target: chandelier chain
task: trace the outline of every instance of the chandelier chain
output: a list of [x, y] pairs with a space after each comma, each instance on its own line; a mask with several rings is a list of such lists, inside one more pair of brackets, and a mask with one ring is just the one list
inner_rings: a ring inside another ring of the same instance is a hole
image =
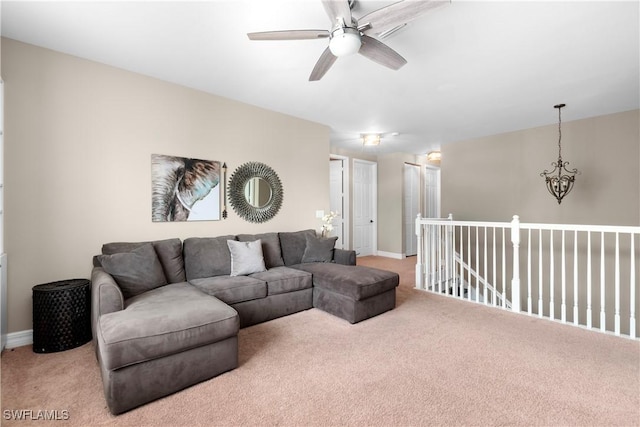
[[561, 107], [562, 109], [561, 105], [558, 109], [559, 118], [558, 123], [559, 141], [558, 140], [559, 159], [561, 159], [562, 158], [561, 153], [561, 140], [562, 136], [561, 129]]

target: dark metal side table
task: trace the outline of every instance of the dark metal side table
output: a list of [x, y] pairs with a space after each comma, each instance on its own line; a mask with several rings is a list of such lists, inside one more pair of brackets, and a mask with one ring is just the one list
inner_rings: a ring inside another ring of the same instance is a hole
[[90, 314], [91, 310], [91, 300], [90, 281], [86, 279], [72, 279], [38, 285], [32, 287], [33, 297], [33, 352], [38, 353], [46, 353], [62, 351], [74, 348], [86, 343], [92, 339]]

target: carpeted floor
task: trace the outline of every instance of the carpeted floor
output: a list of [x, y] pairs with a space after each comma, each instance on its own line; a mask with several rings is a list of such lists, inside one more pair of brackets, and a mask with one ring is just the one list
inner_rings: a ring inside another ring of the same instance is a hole
[[67, 426], [248, 425], [314, 426], [319, 425], [389, 426], [432, 425], [534, 425], [627, 426], [640, 425], [640, 343], [414, 290], [414, 259], [398, 260], [366, 256], [357, 263], [398, 271], [402, 276], [396, 309], [353, 326], [316, 308], [241, 330], [239, 336], [240, 366], [235, 370], [119, 416], [110, 416], [105, 404], [99, 371], [91, 343], [62, 353], [34, 354], [29, 346], [2, 352], [2, 425], [47, 425], [47, 421], [9, 420], [16, 410], [48, 411], [68, 420], [55, 422]]

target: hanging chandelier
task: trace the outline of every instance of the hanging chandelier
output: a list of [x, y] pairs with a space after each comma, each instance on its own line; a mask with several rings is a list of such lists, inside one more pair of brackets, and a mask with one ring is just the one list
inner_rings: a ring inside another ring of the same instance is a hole
[[546, 187], [550, 194], [554, 196], [560, 205], [562, 200], [573, 188], [575, 181], [575, 176], [581, 173], [576, 169], [570, 170], [566, 169], [570, 162], [563, 162], [561, 152], [561, 139], [562, 135], [561, 130], [561, 110], [566, 104], [559, 104], [554, 106], [554, 108], [558, 109], [558, 129], [559, 133], [558, 148], [558, 161], [550, 163], [555, 168], [551, 171], [545, 170], [539, 175], [545, 178]]

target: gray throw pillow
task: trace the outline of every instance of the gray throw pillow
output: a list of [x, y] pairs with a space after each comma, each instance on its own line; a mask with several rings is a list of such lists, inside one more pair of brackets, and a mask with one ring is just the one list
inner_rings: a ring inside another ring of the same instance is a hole
[[302, 259], [302, 263], [321, 262], [333, 262], [334, 246], [338, 238], [337, 236], [326, 238], [320, 238], [307, 235], [306, 238], [306, 247]]
[[280, 242], [278, 233], [273, 232], [269, 233], [264, 233], [255, 235], [245, 234], [240, 234], [236, 236], [237, 240], [242, 242], [260, 240], [262, 241], [262, 249], [266, 268], [272, 268], [286, 265], [285, 264], [282, 255]]
[[279, 237], [284, 265], [289, 266], [299, 264], [302, 262], [302, 258], [306, 245], [306, 236], [316, 237], [316, 232], [312, 229], [305, 230], [294, 232], [280, 232]]
[[243, 242], [232, 240], [228, 240], [227, 242], [231, 255], [231, 272], [230, 276], [235, 276], [248, 275], [254, 273], [261, 272], [266, 270], [264, 260], [262, 249], [262, 244], [260, 239], [249, 242]]
[[147, 243], [129, 252], [118, 253], [107, 255], [98, 255], [98, 260], [106, 272], [112, 275], [122, 292], [125, 299], [132, 297], [167, 284], [167, 281], [162, 266], [152, 244]]
[[183, 256], [182, 255], [182, 241], [178, 238], [161, 240], [140, 242], [117, 242], [107, 243], [102, 246], [102, 254], [109, 255], [117, 253], [131, 252], [131, 251], [149, 243], [152, 244], [161, 263], [166, 277], [169, 283], [176, 283], [186, 281]]

